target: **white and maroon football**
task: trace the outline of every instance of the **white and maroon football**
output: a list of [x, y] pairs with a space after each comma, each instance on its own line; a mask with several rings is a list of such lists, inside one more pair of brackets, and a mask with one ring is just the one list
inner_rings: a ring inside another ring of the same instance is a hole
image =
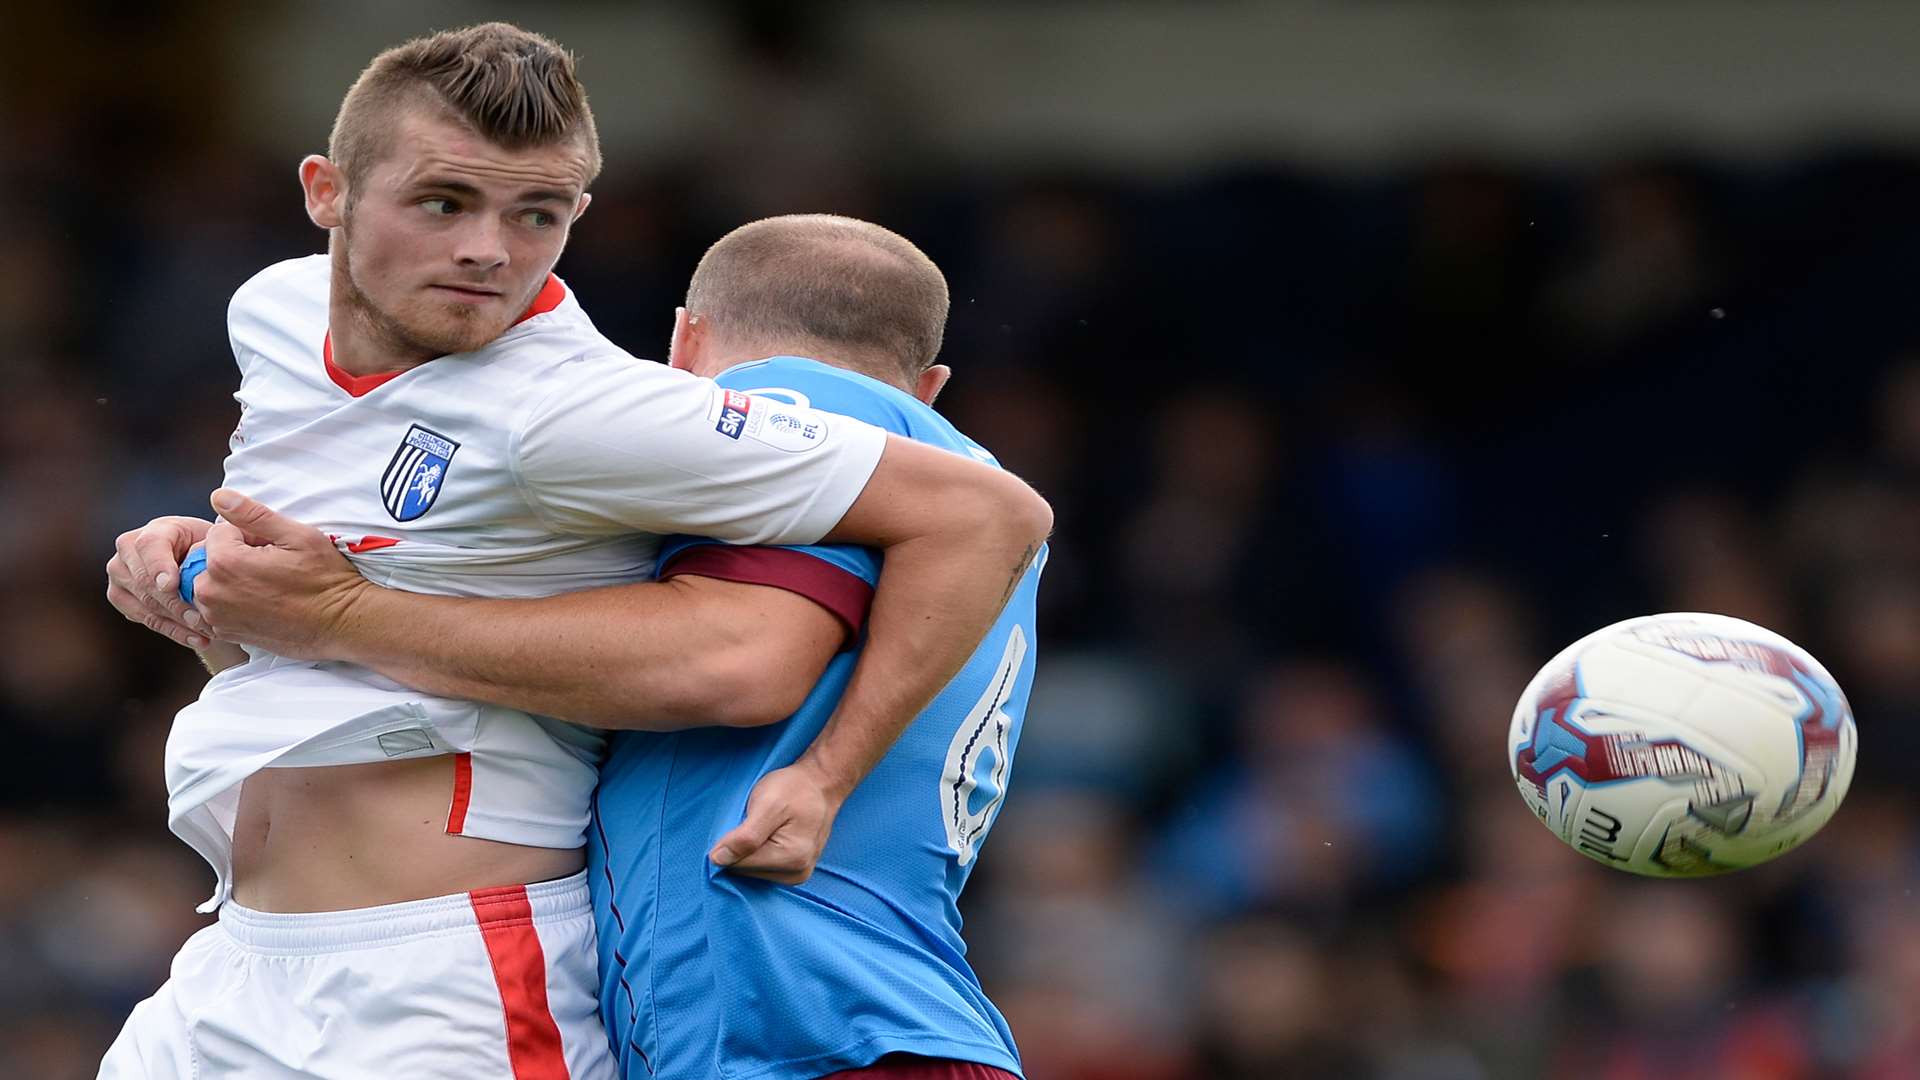
[[1751, 623], [1718, 614], [1676, 613], [1633, 618], [1591, 633], [1559, 653], [1534, 677], [1521, 696], [1510, 727], [1508, 757], [1520, 793], [1538, 818], [1561, 839], [1585, 855], [1618, 869], [1654, 876], [1693, 878], [1761, 864], [1801, 844], [1830, 820], [1850, 785], [1858, 746], [1855, 722], [1844, 696], [1823, 665], [1784, 637]]

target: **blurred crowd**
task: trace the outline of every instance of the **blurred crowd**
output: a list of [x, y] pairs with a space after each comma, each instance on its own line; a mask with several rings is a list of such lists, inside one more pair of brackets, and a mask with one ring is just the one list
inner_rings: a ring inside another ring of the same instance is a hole
[[[1571, 169], [1436, 153], [1381, 173], [1330, 175], [1262, 159], [1157, 181], [1056, 168], [993, 172], [915, 157], [905, 128], [779, 26], [743, 29], [737, 117], [789, 133], [775, 154], [725, 122], [669, 160], [626, 161], [617, 146], [560, 270], [608, 334], [641, 356], [662, 357], [674, 303], [703, 247], [736, 223], [771, 213], [820, 209], [876, 219], [922, 244], [954, 286], [943, 411], [1051, 498], [1059, 525], [1042, 597], [1040, 666], [1009, 798], [963, 905], [978, 973], [1010, 1019], [1035, 1080], [1465, 1079], [1510, 1077], [1891, 1078], [1920, 1076], [1920, 836], [1908, 749], [1920, 752], [1920, 339], [1909, 307], [1920, 237], [1920, 156], [1870, 145], [1737, 165], [1659, 150]], [[110, 612], [101, 571], [116, 533], [162, 513], [203, 514], [236, 413], [223, 310], [233, 288], [266, 263], [320, 249], [286, 162], [206, 118], [111, 93], [70, 122], [9, 122], [0, 133], [0, 200], [17, 209], [0, 250], [0, 345], [10, 386], [0, 437], [0, 557], [15, 573], [0, 639], [0, 1076], [82, 1077], [194, 928], [210, 874], [165, 828], [160, 751], [171, 715], [203, 682], [191, 657]], [[1512, 704], [1536, 667], [1572, 638], [1613, 620], [1658, 610], [1723, 611], [1787, 633], [1833, 669], [1858, 714], [1862, 753], [1851, 799], [1822, 836], [1774, 865], [1709, 882], [1635, 880], [1579, 858], [1530, 818], [1502, 761]]]

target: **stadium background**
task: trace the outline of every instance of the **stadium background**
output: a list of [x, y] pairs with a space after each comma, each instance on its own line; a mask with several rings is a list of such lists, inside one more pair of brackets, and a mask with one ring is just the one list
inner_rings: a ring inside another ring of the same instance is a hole
[[[1920, 345], [1912, 300], [1920, 235], [1920, 8], [1901, 3], [987, 3], [763, 5], [376, 3], [222, 5], [11, 5], [0, 82], [0, 347], [9, 395], [0, 425], [0, 552], [12, 574], [0, 646], [0, 1076], [81, 1077], [197, 920], [207, 872], [164, 830], [159, 765], [167, 719], [201, 682], [188, 658], [108, 610], [100, 571], [115, 533], [163, 512], [202, 513], [234, 415], [222, 313], [231, 289], [262, 264], [318, 248], [293, 183], [297, 156], [321, 148], [337, 95], [376, 49], [427, 28], [515, 16], [578, 50], [605, 136], [608, 168], [561, 270], [614, 339], [659, 357], [679, 289], [704, 246], [734, 224], [769, 213], [825, 209], [879, 220], [923, 244], [954, 285], [946, 411], [1054, 501], [1059, 531], [1043, 598], [1042, 661], [1013, 792], [964, 906], [980, 977], [1008, 1014], [1037, 1080], [1317, 1077], [1904, 1077], [1920, 1075], [1920, 926], [1913, 765], [1920, 742]], [[1779, 864], [1714, 882], [1660, 883], [1614, 875], [1559, 846], [1515, 798], [1500, 751], [1513, 700], [1535, 666], [1577, 634], [1632, 613], [1719, 610], [1777, 627], [1826, 660], [1853, 699], [1865, 748], [1852, 798], [1823, 836]]]

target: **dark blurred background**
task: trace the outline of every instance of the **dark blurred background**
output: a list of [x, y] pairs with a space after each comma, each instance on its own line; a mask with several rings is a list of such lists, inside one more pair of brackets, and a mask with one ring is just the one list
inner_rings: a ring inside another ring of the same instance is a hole
[[[203, 681], [190, 657], [111, 613], [100, 573], [114, 534], [161, 513], [203, 514], [236, 413], [223, 318], [228, 295], [258, 267], [323, 246], [303, 214], [293, 166], [323, 145], [337, 98], [374, 51], [425, 30], [504, 16], [577, 49], [602, 128], [608, 166], [561, 270], [606, 332], [641, 356], [661, 357], [680, 290], [704, 246], [741, 221], [784, 211], [831, 211], [875, 219], [921, 243], [953, 283], [945, 412], [1053, 500], [1059, 527], [1042, 601], [1041, 664], [1013, 792], [964, 905], [980, 978], [1009, 1015], [1035, 1080], [1920, 1077], [1920, 839], [1910, 765], [1920, 748], [1920, 340], [1910, 295], [1920, 267], [1920, 5], [1878, 2], [825, 3], [815, 4], [184, 3], [143, 8], [97, 2], [8, 6], [0, 84], [0, 352], [9, 398], [0, 423], [0, 556], [16, 570], [0, 641], [0, 1076], [86, 1077], [132, 1004], [160, 983], [210, 875], [164, 828], [161, 747], [171, 714]], [[1512, 703], [1538, 664], [1588, 629], [1656, 609], [1723, 611], [1779, 629], [1825, 660], [1853, 699], [1864, 750], [1851, 799], [1820, 838], [1774, 865], [1715, 881], [1666, 883], [1611, 873], [1558, 844], [1517, 799], [1502, 754]]]

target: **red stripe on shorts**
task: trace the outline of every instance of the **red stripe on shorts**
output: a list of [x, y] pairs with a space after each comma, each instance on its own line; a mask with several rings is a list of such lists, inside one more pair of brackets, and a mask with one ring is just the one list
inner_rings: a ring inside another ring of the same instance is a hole
[[472, 891], [468, 896], [479, 922], [504, 1009], [508, 1053], [515, 1080], [565, 1080], [569, 1078], [560, 1032], [550, 1010], [547, 993], [547, 968], [524, 885]]
[[928, 1058], [904, 1054], [890, 1054], [868, 1066], [834, 1073], [820, 1080], [939, 1080], [1020, 1080], [1014, 1073], [980, 1063]]
[[472, 781], [471, 755], [467, 752], [454, 754], [454, 777], [452, 797], [445, 830], [448, 834], [459, 835], [463, 833], [471, 797]]

